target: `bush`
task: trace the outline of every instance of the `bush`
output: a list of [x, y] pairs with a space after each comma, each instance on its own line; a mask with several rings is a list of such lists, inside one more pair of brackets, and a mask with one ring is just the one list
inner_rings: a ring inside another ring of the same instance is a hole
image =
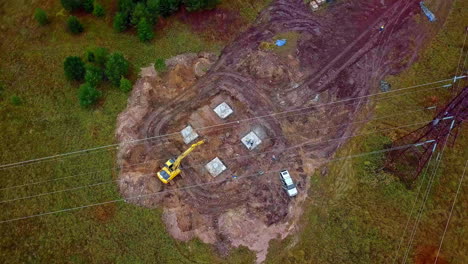
[[150, 23], [155, 24], [160, 14], [160, 0], [147, 0], [147, 5], [146, 3], [148, 13], [149, 15]]
[[163, 72], [167, 71], [167, 66], [164, 59], [160, 58], [158, 58], [155, 63], [154, 66], [155, 70], [159, 73], [163, 73]]
[[116, 32], [122, 32], [127, 28], [127, 24], [126, 17], [123, 13], [119, 12], [117, 12], [114, 18], [113, 26]]
[[104, 17], [105, 15], [105, 11], [104, 7], [100, 4], [99, 3], [95, 3], [94, 5], [93, 14], [94, 16], [99, 17]]
[[94, 87], [97, 87], [102, 80], [103, 78], [103, 72], [100, 68], [95, 66], [91, 64], [87, 64], [85, 68], [86, 68], [85, 77], [85, 81], [89, 84]]
[[[132, 14], [135, 7], [135, 2], [134, 4], [133, 0], [119, 0], [118, 3], [118, 11], [123, 14], [124, 14], [126, 19], [130, 17], [131, 13]], [[128, 22], [127, 20], [126, 22]]]
[[122, 92], [127, 92], [131, 91], [132, 87], [132, 82], [131, 84], [130, 80], [126, 79], [125, 77], [121, 77], [120, 82], [120, 87], [119, 85], [120, 90], [124, 91]]
[[82, 7], [83, 3], [82, 0], [61, 0], [61, 3], [64, 9], [70, 12], [72, 12]]
[[160, 5], [159, 7], [160, 15], [167, 17], [176, 12], [179, 8], [181, 4], [181, 0], [160, 0]]
[[89, 107], [94, 104], [98, 101], [102, 94], [101, 91], [97, 90], [96, 88], [92, 86], [88, 83], [85, 83], [80, 86], [78, 95], [80, 104], [83, 107]]
[[94, 9], [94, 0], [82, 0], [83, 2], [82, 1], [82, 6], [85, 11], [85, 12], [90, 13], [92, 13]]
[[70, 80], [74, 80], [78, 81], [83, 80], [85, 73], [85, 68], [84, 63], [81, 59], [81, 58], [74, 56], [69, 56], [71, 57], [67, 57], [64, 63], [64, 70], [66, 77]]
[[152, 40], [154, 38], [154, 34], [151, 25], [148, 23], [146, 18], [142, 18], [138, 24], [137, 29], [137, 33], [140, 40], [140, 41], [144, 42]]
[[11, 99], [11, 103], [16, 106], [18, 106], [22, 104], [22, 101], [20, 97], [15, 95], [16, 96], [12, 96]]
[[82, 32], [83, 32], [83, 26], [75, 16], [70, 16], [67, 21], [67, 25], [70, 32], [74, 34], [78, 34]]
[[96, 65], [101, 66], [99, 67], [104, 67], [109, 55], [109, 51], [105, 48], [101, 47], [96, 47], [98, 48], [91, 48], [86, 50], [85, 57], [87, 61], [87, 62], [96, 63]]
[[145, 4], [141, 2], [139, 2], [135, 7], [132, 13], [131, 22], [134, 25], [138, 25], [140, 21], [144, 18], [148, 19], [149, 18], [149, 14]]
[[43, 9], [37, 8], [35, 11], [34, 16], [35, 20], [41, 25], [45, 25], [49, 23], [49, 21], [48, 17], [46, 13]]
[[122, 54], [118, 53], [114, 53], [110, 55], [108, 60], [106, 64], [106, 68], [105, 73], [107, 77], [112, 83], [114, 86], [118, 87], [120, 84], [120, 80], [122, 76], [126, 76], [126, 73], [127, 75], [129, 69], [129, 65], [128, 61], [124, 58]]
[[100, 66], [103, 67], [104, 67], [107, 61], [109, 56], [109, 52], [108, 49], [102, 47], [98, 47], [94, 49], [94, 51], [95, 63]]

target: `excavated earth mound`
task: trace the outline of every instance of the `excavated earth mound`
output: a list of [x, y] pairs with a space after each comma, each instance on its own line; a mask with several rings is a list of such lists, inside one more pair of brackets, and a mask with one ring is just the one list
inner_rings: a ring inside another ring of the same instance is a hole
[[[330, 5], [325, 9], [313, 14], [303, 0], [276, 0], [259, 15], [256, 24], [223, 50], [219, 57], [211, 53], [185, 54], [167, 60], [168, 71], [160, 76], [150, 67], [142, 69], [141, 78], [136, 82], [126, 110], [119, 115], [116, 135], [120, 145], [117, 164], [121, 167], [119, 189], [128, 202], [151, 208], [160, 207], [164, 208], [164, 220], [171, 235], [178, 239], [187, 240], [197, 237], [216, 246], [222, 254], [232, 247], [243, 245], [257, 252], [257, 261], [262, 262], [266, 256], [269, 240], [276, 238], [283, 238], [293, 231], [301, 212], [301, 205], [307, 197], [309, 178], [320, 164], [330, 159], [338, 148], [358, 127], [352, 124], [358, 112], [366, 108], [369, 93], [377, 92], [378, 82], [387, 75], [397, 73], [415, 61], [417, 52], [440, 24], [431, 24], [423, 19], [417, 1], [403, 0], [349, 0]], [[154, 175], [168, 158], [177, 156], [187, 148], [179, 132], [190, 124], [206, 142], [184, 160], [182, 174], [173, 180], [173, 184], [164, 185]], [[295, 199], [288, 198], [279, 181], [278, 172], [287, 168], [298, 186], [299, 194]], [[205, 164], [218, 156], [228, 169], [215, 178], [206, 171]], [[239, 140], [253, 130], [263, 143], [249, 151]], [[228, 117], [222, 120], [212, 110], [224, 101], [235, 111]], [[435, 1], [433, 10], [445, 16], [452, 1]], [[289, 41], [282, 48], [271, 44], [280, 37]], [[381, 25], [385, 25], [385, 31], [378, 30]], [[437, 21], [443, 21], [444, 17], [439, 16]]]

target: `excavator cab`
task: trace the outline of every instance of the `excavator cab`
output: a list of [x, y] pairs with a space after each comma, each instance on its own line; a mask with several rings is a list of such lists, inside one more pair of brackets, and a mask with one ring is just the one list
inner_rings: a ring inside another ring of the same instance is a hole
[[168, 160], [164, 165], [162, 169], [157, 173], [157, 177], [164, 183], [166, 184], [168, 183], [174, 178], [181, 173], [180, 164], [183, 159], [188, 155], [198, 146], [204, 143], [204, 139], [194, 144], [189, 148], [185, 151], [176, 159], [173, 158]]

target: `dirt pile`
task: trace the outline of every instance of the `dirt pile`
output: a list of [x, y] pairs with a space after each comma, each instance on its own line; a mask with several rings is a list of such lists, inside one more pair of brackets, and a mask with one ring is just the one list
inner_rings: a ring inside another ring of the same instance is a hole
[[[397, 73], [414, 61], [418, 50], [429, 36], [425, 23], [415, 23], [414, 16], [420, 13], [417, 2], [400, 0], [345, 1], [331, 6], [326, 13], [312, 13], [302, 0], [277, 0], [261, 14], [256, 25], [244, 33], [223, 51], [219, 58], [209, 53], [180, 55], [168, 61], [169, 71], [160, 77], [150, 68], [142, 69], [142, 77], [135, 85], [126, 110], [119, 116], [116, 134], [119, 142], [141, 139], [145, 140], [125, 144], [119, 149], [118, 164], [122, 166], [120, 188], [122, 195], [130, 202], [149, 207], [164, 207], [164, 221], [173, 237], [183, 240], [199, 237], [202, 241], [214, 244], [223, 254], [233, 246], [244, 245], [257, 252], [257, 262], [265, 260], [269, 241], [274, 238], [283, 238], [290, 233], [301, 213], [301, 205], [307, 197], [309, 178], [320, 163], [332, 157], [335, 151], [356, 128], [351, 125], [356, 113], [364, 108], [367, 102], [365, 98], [385, 75]], [[174, 180], [174, 185], [162, 185], [154, 175], [166, 160], [179, 154], [187, 148], [179, 133], [189, 123], [206, 142], [183, 161], [183, 173]], [[277, 176], [280, 169], [288, 169], [297, 183], [299, 194], [295, 199], [288, 198]], [[218, 156], [228, 169], [216, 177], [210, 176], [204, 165]], [[263, 142], [253, 150], [249, 150], [239, 141], [252, 130]], [[212, 109], [225, 101], [235, 112], [225, 119], [219, 118]], [[265, 47], [262, 43], [271, 43], [286, 32], [292, 37], [285, 47]], [[386, 25], [384, 33], [377, 30], [382, 23]], [[346, 100], [360, 96], [361, 100]], [[335, 104], [329, 103], [340, 100], [344, 102]]]

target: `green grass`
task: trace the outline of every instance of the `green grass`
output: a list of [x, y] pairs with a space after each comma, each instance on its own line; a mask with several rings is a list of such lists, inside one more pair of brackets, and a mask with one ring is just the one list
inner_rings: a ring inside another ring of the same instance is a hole
[[[0, 115], [2, 119], [0, 123], [0, 159], [2, 164], [115, 143], [114, 133], [117, 115], [125, 108], [128, 95], [107, 83], [99, 86], [104, 98], [91, 110], [80, 108], [77, 96], [79, 83], [67, 82], [63, 72], [63, 63], [66, 57], [74, 55], [84, 57], [86, 50], [91, 47], [106, 47], [112, 52], [121, 52], [131, 63], [130, 80], [136, 80], [139, 68], [151, 64], [158, 58], [168, 58], [182, 53], [205, 51], [219, 52], [226, 43], [210, 40], [192, 32], [190, 26], [170, 17], [164, 29], [156, 28], [156, 38], [148, 43], [141, 43], [134, 32], [115, 33], [112, 28], [112, 15], [115, 10], [115, 0], [100, 1], [106, 9], [106, 18], [77, 15], [84, 26], [84, 32], [76, 37], [66, 31], [66, 16], [56, 16], [61, 9], [59, 1], [39, 0], [32, 5], [23, 1], [15, 1], [0, 6], [4, 15], [0, 16], [2, 36], [6, 41], [0, 41]], [[185, 243], [176, 241], [169, 236], [161, 219], [161, 209], [150, 210], [125, 203], [116, 203], [0, 225], [0, 257], [3, 262], [15, 263], [36, 262], [103, 263], [239, 263], [252, 262], [254, 255], [244, 248], [235, 249], [226, 259], [218, 257], [210, 246], [195, 240]], [[78, 177], [13, 189], [0, 190], [0, 199], [5, 200], [113, 180], [117, 179], [117, 171], [108, 169], [115, 166], [115, 150], [111, 149], [63, 159], [43, 162], [0, 171], [2, 181], [0, 188], [88, 173]], [[114, 182], [103, 185], [1, 204], [3, 220], [121, 198]], [[240, 0], [235, 0], [222, 6], [236, 12], [241, 11], [242, 16], [250, 22], [267, 1], [250, 6]], [[35, 7], [41, 7], [48, 13], [51, 23], [40, 27], [32, 17]], [[21, 104], [13, 103], [11, 98], [21, 98]]]
[[[416, 182], [414, 188], [409, 190], [394, 176], [379, 170], [383, 166], [384, 156], [380, 154], [332, 162], [327, 166], [328, 174], [324, 176], [318, 173], [312, 176], [311, 183], [310, 198], [300, 223], [301, 227], [299, 234], [289, 236], [283, 241], [273, 240], [266, 263], [392, 263], [394, 257], [419, 186], [425, 190], [427, 182], [420, 177]], [[438, 247], [463, 167], [468, 155], [468, 131], [466, 127], [460, 134], [455, 146], [446, 150], [418, 230], [413, 245], [410, 249], [409, 263], [413, 263], [415, 256], [423, 246]], [[437, 36], [420, 55], [418, 62], [398, 76], [394, 76], [387, 78], [394, 89], [406, 87], [452, 77], [455, 73], [464, 36], [464, 29], [468, 22], [466, 14], [467, 2], [457, 1], [449, 19]], [[464, 248], [468, 240], [466, 221], [468, 205], [468, 196], [461, 192], [442, 250], [442, 256], [451, 263], [468, 263]], [[438, 89], [413, 94], [377, 102], [374, 111], [376, 117], [397, 113], [405, 110], [425, 107], [434, 104], [433, 99], [442, 104], [450, 97], [450, 90]], [[404, 135], [418, 126], [406, 129], [354, 138], [338, 151], [337, 157], [351, 155], [388, 148], [388, 143]], [[369, 122], [358, 133], [370, 133], [376, 130], [430, 120], [435, 112], [426, 111], [415, 114], [401, 115], [390, 120]], [[407, 231], [400, 254], [402, 256], [409, 239]], [[414, 223], [414, 215], [409, 223]]]

